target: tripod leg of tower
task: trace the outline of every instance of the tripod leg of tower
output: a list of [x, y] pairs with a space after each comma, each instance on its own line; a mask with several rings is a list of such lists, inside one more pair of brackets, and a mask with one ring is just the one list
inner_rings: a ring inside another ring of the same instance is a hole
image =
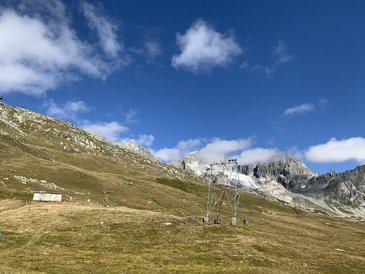
[[239, 205], [240, 197], [240, 189], [239, 191], [237, 187], [235, 190], [235, 195], [232, 201], [232, 211], [233, 215], [231, 223], [232, 225], [236, 225], [237, 223], [237, 213]]

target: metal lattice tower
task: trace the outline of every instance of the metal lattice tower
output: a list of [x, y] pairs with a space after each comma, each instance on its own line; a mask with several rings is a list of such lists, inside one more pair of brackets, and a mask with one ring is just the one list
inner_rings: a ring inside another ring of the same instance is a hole
[[[239, 183], [238, 164], [236, 159], [231, 159], [218, 163], [213, 163], [207, 171], [210, 171], [211, 180], [208, 184], [207, 209], [203, 221], [205, 224], [209, 224], [210, 219], [208, 218], [215, 208], [217, 210], [217, 214], [214, 220], [214, 224], [221, 224], [221, 212], [224, 198], [226, 199], [231, 208], [232, 213], [232, 217], [231, 224], [236, 226], [237, 222], [237, 214], [240, 202], [241, 190], [239, 187]], [[218, 177], [214, 173], [214, 169], [215, 169], [228, 175], [228, 179], [229, 185], [224, 185], [222, 190], [218, 192], [212, 191], [212, 185], [218, 183]]]

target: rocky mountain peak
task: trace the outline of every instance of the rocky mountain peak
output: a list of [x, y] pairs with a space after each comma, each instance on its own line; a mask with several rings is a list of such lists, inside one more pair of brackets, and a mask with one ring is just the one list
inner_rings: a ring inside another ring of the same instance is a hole
[[299, 159], [288, 156], [283, 157], [285, 158], [274, 161], [272, 161], [265, 163], [261, 163], [246, 165], [239, 165], [239, 171], [244, 174], [253, 176], [258, 179], [273, 180], [277, 180], [279, 177], [287, 179], [292, 178], [299, 176], [308, 178], [317, 176], [317, 174], [313, 172]]
[[133, 152], [147, 158], [151, 159], [155, 159], [151, 152], [146, 148], [140, 145], [133, 139], [129, 139], [119, 143], [118, 146], [119, 146], [125, 149]]
[[175, 167], [187, 170], [192, 172], [198, 176], [203, 176], [206, 172], [206, 170], [210, 167], [209, 164], [204, 161], [199, 155], [197, 151], [195, 151], [187, 154], [182, 157], [171, 162], [170, 165], [171, 165]]

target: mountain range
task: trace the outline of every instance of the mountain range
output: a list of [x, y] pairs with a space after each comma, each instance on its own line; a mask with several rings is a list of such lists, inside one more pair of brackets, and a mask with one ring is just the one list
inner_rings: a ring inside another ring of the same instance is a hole
[[171, 165], [182, 168], [182, 162], [184, 162], [185, 169], [208, 180], [221, 184], [228, 185], [234, 185], [244, 189], [251, 189], [298, 207], [313, 211], [317, 211], [339, 216], [353, 216], [365, 218], [365, 166], [358, 166], [357, 168], [340, 173], [332, 171], [325, 174], [318, 174], [312, 171], [299, 159], [289, 155], [279, 159], [265, 163], [259, 163], [247, 165], [239, 165], [233, 170], [227, 167], [227, 163], [218, 164], [213, 167], [202, 159], [197, 152], [193, 152], [179, 159], [172, 162]]

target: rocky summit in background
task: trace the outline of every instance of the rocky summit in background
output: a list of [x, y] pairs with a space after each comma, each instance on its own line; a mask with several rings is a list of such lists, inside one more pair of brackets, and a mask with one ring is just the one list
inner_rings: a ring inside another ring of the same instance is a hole
[[310, 170], [301, 160], [289, 155], [286, 155], [270, 162], [245, 165], [239, 165], [237, 168], [237, 174], [229, 170], [216, 168], [212, 171], [209, 164], [201, 159], [198, 153], [194, 152], [187, 155], [171, 163], [175, 167], [181, 168], [185, 167], [186, 170], [204, 178], [209, 181], [225, 185], [232, 184], [242, 188], [251, 189], [298, 207], [313, 210], [319, 211], [339, 216], [355, 216], [365, 218], [365, 166], [360, 166], [354, 169], [341, 173], [332, 172], [321, 175]]
[[355, 207], [365, 203], [365, 165], [356, 167], [355, 169], [339, 173], [333, 171], [326, 174], [316, 176], [304, 181], [304, 178], [292, 179], [288, 181], [287, 188], [296, 193], [302, 193], [316, 197], [323, 195], [334, 202], [351, 205]]
[[252, 176], [262, 181], [276, 180], [281, 182], [285, 185], [288, 180], [299, 177], [308, 178], [317, 176], [317, 174], [313, 172], [300, 160], [290, 156], [285, 156], [284, 158], [276, 161], [271, 161], [267, 163], [262, 163], [246, 165], [240, 165], [238, 168], [239, 172], [248, 175]]

